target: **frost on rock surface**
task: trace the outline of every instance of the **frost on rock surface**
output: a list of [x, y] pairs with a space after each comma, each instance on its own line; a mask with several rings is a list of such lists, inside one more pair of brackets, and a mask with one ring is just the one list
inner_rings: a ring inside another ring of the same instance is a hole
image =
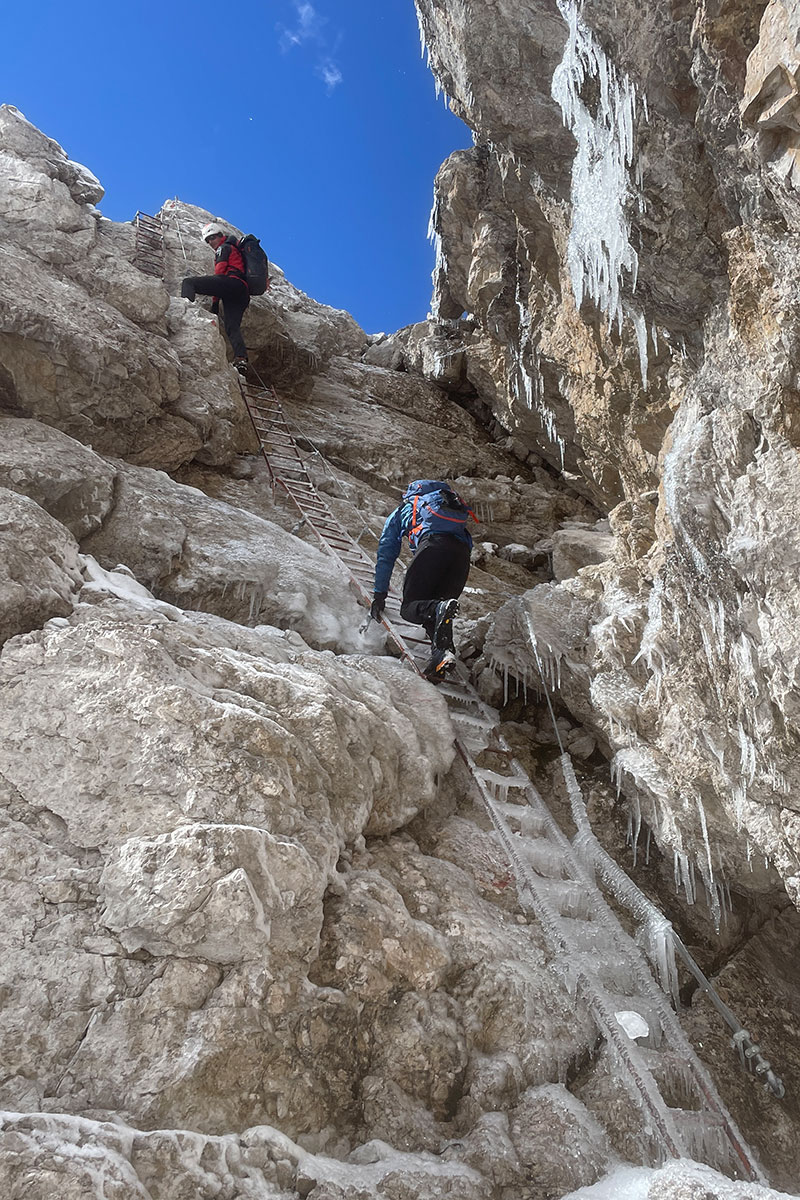
[[140, 581], [170, 603], [211, 612], [243, 624], [277, 624], [294, 629], [312, 644], [344, 650], [363, 649], [366, 645], [358, 630], [364, 619], [342, 576], [327, 555], [260, 517], [211, 498], [196, 489], [180, 485], [163, 473], [117, 463], [116, 505], [101, 529], [85, 540], [82, 547], [108, 569], [122, 561]]

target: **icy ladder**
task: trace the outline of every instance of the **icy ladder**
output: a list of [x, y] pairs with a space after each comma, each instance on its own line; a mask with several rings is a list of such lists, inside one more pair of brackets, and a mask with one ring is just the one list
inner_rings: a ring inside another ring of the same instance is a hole
[[133, 262], [142, 272], [159, 278], [164, 278], [164, 245], [162, 221], [160, 217], [156, 217], [137, 211], [133, 221], [136, 231], [136, 238]]
[[[446, 700], [457, 735], [456, 744], [512, 866], [521, 908], [540, 923], [568, 989], [586, 1002], [621, 1077], [641, 1115], [644, 1139], [651, 1145], [653, 1161], [687, 1156], [749, 1181], [765, 1182], [759, 1167], [685, 1035], [664, 991], [656, 984], [645, 957], [609, 907], [589, 868], [579, 859], [499, 729], [499, 714], [480, 699], [463, 674], [438, 686]], [[366, 604], [371, 602], [374, 563], [333, 516], [317, 492], [273, 388], [242, 383], [242, 393], [273, 483], [288, 494], [322, 544], [343, 566]], [[418, 671], [430, 652], [429, 642], [399, 617], [399, 597], [390, 593], [384, 624], [402, 656]], [[631, 1037], [623, 1027], [634, 1016], [643, 1032]]]

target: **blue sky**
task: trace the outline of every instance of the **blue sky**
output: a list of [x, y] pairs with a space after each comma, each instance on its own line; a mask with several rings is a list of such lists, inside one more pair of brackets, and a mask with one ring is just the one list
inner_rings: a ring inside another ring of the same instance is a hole
[[470, 131], [436, 100], [432, 76], [421, 59], [414, 0], [246, 0], [227, 4], [205, 0], [173, 0], [166, 4], [38, 0], [34, 7], [14, 5], [4, 12], [3, 101], [16, 105], [30, 120], [96, 173], [107, 190], [101, 209], [114, 220], [129, 220], [138, 208], [153, 213], [169, 195], [199, 205], [255, 234], [293, 282], [318, 300], [350, 311], [368, 332], [391, 331], [426, 316], [434, 254], [425, 236], [436, 170], [452, 150], [472, 144]]

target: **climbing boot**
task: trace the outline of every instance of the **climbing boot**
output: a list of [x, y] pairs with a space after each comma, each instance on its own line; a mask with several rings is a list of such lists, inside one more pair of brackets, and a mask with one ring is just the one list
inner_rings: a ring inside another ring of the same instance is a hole
[[453, 618], [458, 614], [458, 603], [456, 599], [447, 599], [439, 602], [436, 609], [436, 615], [432, 640], [433, 647], [438, 650], [445, 651], [450, 651], [454, 650], [453, 631]]
[[235, 358], [233, 361], [233, 366], [241, 376], [246, 376], [248, 368], [248, 360], [245, 358]]
[[434, 683], [442, 682], [455, 667], [456, 661], [454, 653], [448, 649], [444, 650], [434, 649], [432, 657], [423, 670], [424, 677]]

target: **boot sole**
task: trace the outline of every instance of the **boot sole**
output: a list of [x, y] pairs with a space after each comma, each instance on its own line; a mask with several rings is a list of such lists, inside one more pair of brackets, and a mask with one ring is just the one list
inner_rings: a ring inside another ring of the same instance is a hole
[[[435, 625], [431, 643], [436, 649], [453, 651], [452, 625], [453, 619], [458, 613], [458, 602], [455, 598], [446, 602], [447, 608]], [[443, 631], [447, 634], [447, 645], [442, 645], [440, 639]]]

